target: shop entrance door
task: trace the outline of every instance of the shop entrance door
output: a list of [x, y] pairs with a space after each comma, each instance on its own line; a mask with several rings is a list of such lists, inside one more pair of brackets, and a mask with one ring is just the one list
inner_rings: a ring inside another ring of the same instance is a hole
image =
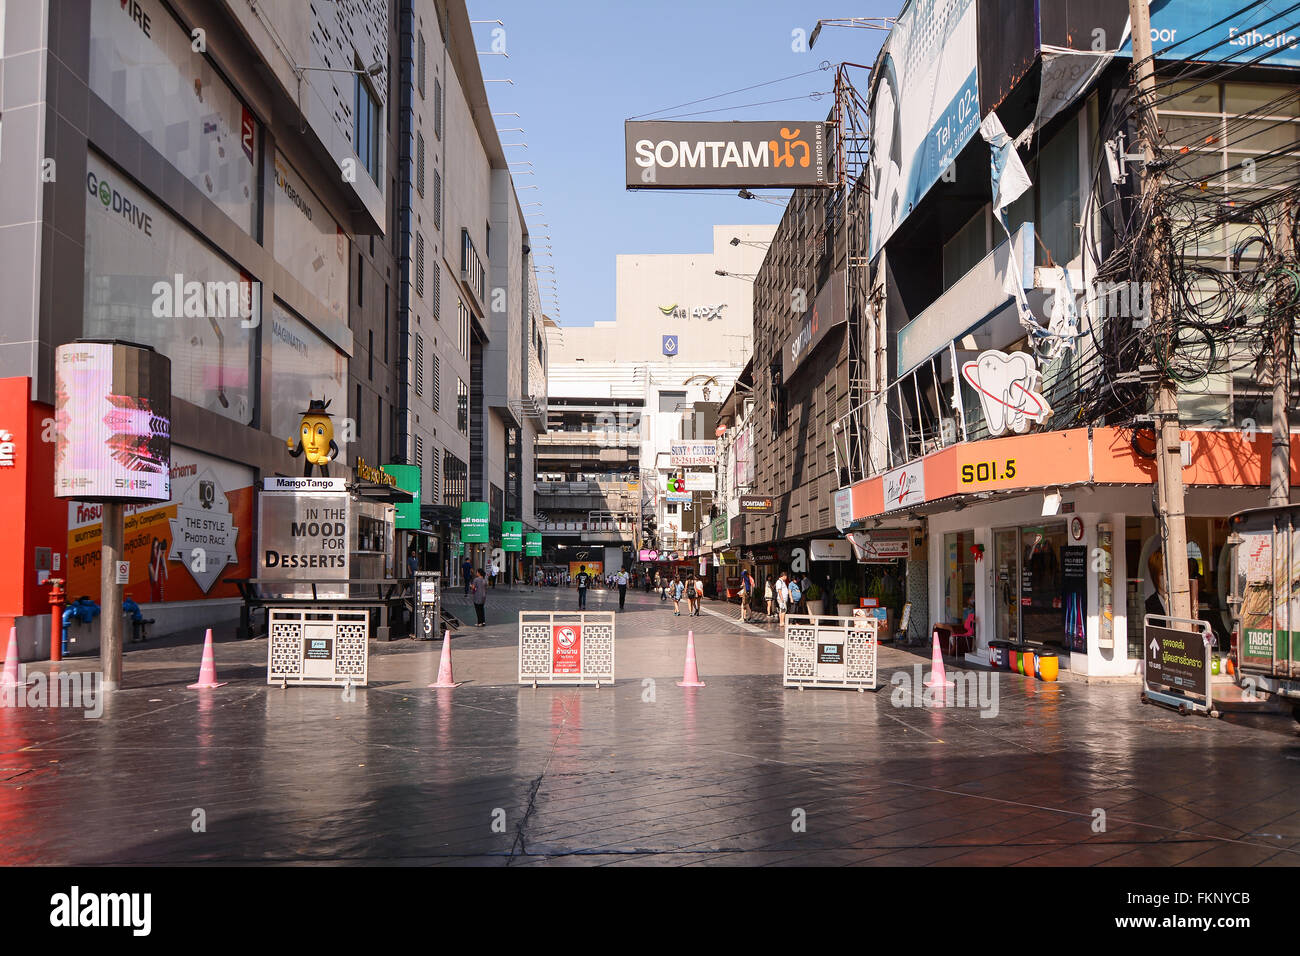
[[994, 531], [994, 555], [996, 572], [994, 602], [996, 616], [995, 635], [997, 639], [1019, 643], [1020, 635], [1020, 597], [1019, 593], [1020, 573], [1019, 529], [1005, 529]]

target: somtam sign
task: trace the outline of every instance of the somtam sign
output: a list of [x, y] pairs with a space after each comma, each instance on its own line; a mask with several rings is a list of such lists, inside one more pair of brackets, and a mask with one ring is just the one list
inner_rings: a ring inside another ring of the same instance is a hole
[[788, 382], [802, 363], [808, 358], [831, 330], [846, 322], [846, 273], [842, 270], [832, 274], [830, 280], [818, 291], [810, 312], [806, 313], [784, 350], [782, 364], [783, 380]]
[[827, 185], [826, 123], [802, 121], [706, 122], [629, 121], [625, 125], [626, 155], [626, 185], [628, 189], [661, 188], [773, 187], [784, 188]]

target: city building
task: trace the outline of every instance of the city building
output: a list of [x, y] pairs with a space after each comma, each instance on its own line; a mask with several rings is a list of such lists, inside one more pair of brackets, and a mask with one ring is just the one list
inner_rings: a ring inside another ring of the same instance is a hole
[[[711, 253], [618, 255], [616, 318], [588, 326], [550, 330], [550, 408], [567, 410], [539, 442], [538, 513], [546, 544], [576, 542], [594, 547], [611, 546], [574, 525], [582, 521], [581, 508], [562, 508], [578, 499], [562, 497], [545, 482], [564, 474], [616, 488], [618, 493], [603, 491], [587, 520], [613, 524], [600, 530], [599, 537], [617, 535], [627, 564], [642, 557], [641, 550], [687, 558], [695, 553], [696, 503], [668, 499], [670, 479], [682, 470], [671, 465], [672, 442], [684, 439], [714, 440], [716, 424], [694, 416], [698, 406], [718, 405], [750, 358], [753, 329], [753, 280], [774, 231], [772, 226], [714, 225]], [[693, 497], [714, 486], [712, 465], [690, 468], [701, 473]], [[630, 516], [627, 480], [640, 482], [636, 516]], [[651, 541], [643, 538], [646, 528], [653, 528]], [[590, 497], [584, 488], [578, 493], [584, 502]]]
[[[470, 21], [464, 2], [400, 0], [403, 76], [401, 119], [405, 152], [395, 192], [396, 242], [400, 257], [402, 300], [399, 307], [406, 352], [405, 427], [411, 463], [420, 465], [422, 527], [415, 541], [422, 566], [451, 573], [461, 561], [461, 506], [469, 501], [489, 504], [489, 542], [471, 544], [468, 556], [474, 567], [486, 567], [502, 544], [502, 522], [519, 522], [534, 531], [533, 499], [526, 491], [534, 471], [532, 459], [538, 433], [546, 430], [547, 346], [530, 236], [491, 111]], [[503, 570], [518, 571], [512, 559]]]
[[[1268, 500], [1272, 379], [1258, 349], [1261, 303], [1251, 293], [1250, 276], [1268, 248], [1281, 211], [1267, 212], [1270, 193], [1295, 183], [1300, 122], [1296, 48], [1275, 42], [1276, 14], [1259, 10], [1235, 20], [1203, 5], [1152, 5], [1164, 191], [1179, 204], [1170, 206], [1176, 358], [1165, 358], [1151, 319], [1152, 293], [1133, 272], [1152, 251], [1132, 229], [1143, 174], [1131, 148], [1142, 139], [1131, 97], [1129, 46], [1098, 54], [1095, 37], [1123, 37], [1128, 10], [1122, 1], [1087, 4], [1089, 30], [1081, 30], [1074, 7], [1005, 2], [950, 3], [920, 30], [921, 4], [906, 4], [871, 73], [870, 106], [873, 121], [870, 262], [874, 309], [863, 331], [881, 345], [871, 397], [829, 426], [855, 443], [837, 449], [842, 501], [857, 547], [900, 529], [925, 543], [928, 595], [907, 594], [927, 627], [976, 618], [972, 660], [987, 661], [993, 639], [1056, 651], [1065, 667], [1090, 675], [1128, 675], [1141, 669], [1144, 614], [1167, 612], [1161, 513], [1155, 506], [1157, 409], [1152, 386], [1161, 363], [1177, 381], [1192, 607], [1224, 649], [1230, 638], [1228, 515]], [[926, 132], [940, 115], [961, 117], [936, 153]], [[952, 88], [932, 89], [937, 63], [951, 65]], [[990, 181], [990, 150], [998, 151], [1002, 189]], [[1290, 474], [1298, 470], [1293, 431]], [[1017, 164], [1028, 173], [1021, 192]]]
[[[23, 657], [48, 654], [48, 578], [65, 578], [70, 595], [99, 596], [99, 508], [52, 497], [54, 348], [80, 338], [119, 339], [151, 346], [171, 359], [171, 502], [127, 509], [125, 595], [148, 607], [157, 632], [234, 617], [239, 599], [227, 578], [253, 576], [254, 491], [263, 476], [301, 474], [303, 463], [288, 452], [309, 401], [328, 401], [340, 448], [335, 475], [363, 456], [382, 462], [392, 453], [392, 407], [397, 394], [392, 258], [384, 244], [394, 146], [391, 123], [393, 8], [382, 0], [313, 6], [149, 0], [115, 3], [66, 0], [6, 5], [2, 50], [4, 75], [0, 282], [6, 290], [5, 336], [0, 346], [4, 426], [12, 436], [13, 458], [0, 472], [13, 508], [13, 547], [2, 550], [0, 626], [17, 623]], [[239, 308], [180, 295], [190, 282], [238, 289]], [[200, 546], [176, 513], [200, 507], [210, 516], [210, 536]]]

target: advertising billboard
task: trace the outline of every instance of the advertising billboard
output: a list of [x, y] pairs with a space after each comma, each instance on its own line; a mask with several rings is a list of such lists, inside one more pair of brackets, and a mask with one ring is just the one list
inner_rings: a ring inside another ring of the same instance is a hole
[[527, 533], [525, 540], [525, 557], [542, 557], [542, 533]]
[[685, 490], [689, 492], [699, 491], [708, 492], [714, 492], [716, 485], [716, 477], [714, 471], [686, 471], [684, 477]]
[[253, 335], [261, 315], [242, 319], [240, 311], [260, 301], [260, 283], [254, 283], [106, 161], [93, 152], [87, 155], [86, 236], [83, 329], [86, 338], [123, 340], [149, 345], [172, 360], [171, 386], [175, 396], [244, 425], [252, 421], [252, 403], [249, 386], [253, 355]]
[[522, 522], [503, 521], [502, 526], [502, 549], [507, 552], [521, 552], [523, 547], [523, 529]]
[[57, 347], [55, 358], [55, 496], [86, 501], [167, 501], [170, 497], [171, 380], [169, 359], [151, 349], [110, 342], [75, 342]]
[[253, 115], [204, 55], [193, 50], [193, 37], [159, 0], [125, 0], [119, 3], [89, 3], [90, 31], [88, 85], [96, 94], [169, 163], [246, 232], [252, 234], [257, 220], [259, 129]]
[[826, 122], [792, 121], [732, 122], [631, 121], [625, 122], [626, 188], [713, 188], [717, 187], [782, 188], [828, 185], [828, 155]]
[[[172, 447], [170, 474], [171, 499], [158, 505], [128, 505], [124, 510], [123, 560], [129, 568], [124, 594], [141, 604], [239, 596], [235, 585], [223, 583], [226, 577], [252, 577], [253, 469], [179, 446]], [[102, 507], [72, 500], [68, 504], [66, 585], [68, 593], [98, 600], [101, 580]]]
[[814, 351], [831, 330], [845, 323], [847, 319], [845, 271], [834, 272], [828, 281], [818, 290], [811, 311], [807, 312], [783, 351], [782, 368], [783, 381], [789, 382], [800, 366]]
[[716, 442], [712, 440], [673, 440], [670, 445], [670, 467], [675, 468], [693, 466], [703, 466], [714, 467], [717, 463], [717, 451]]
[[460, 540], [465, 543], [489, 543], [489, 506], [487, 502], [464, 502], [461, 506], [461, 517]]
[[348, 598], [350, 565], [349, 532], [351, 521], [351, 503], [347, 491], [264, 491], [258, 497], [258, 530], [259, 540], [257, 578], [306, 583], [262, 589], [267, 596], [338, 598]]
[[413, 499], [409, 502], [398, 502], [395, 506], [395, 530], [421, 530], [421, 497], [422, 475], [420, 466], [407, 464], [387, 464], [382, 466], [382, 471], [395, 479], [396, 487], [411, 494]]
[[975, 0], [908, 0], [896, 21], [873, 69], [870, 101], [872, 132], [870, 159], [870, 258], [874, 258], [883, 245], [975, 135], [981, 119], [978, 94], [976, 8]]

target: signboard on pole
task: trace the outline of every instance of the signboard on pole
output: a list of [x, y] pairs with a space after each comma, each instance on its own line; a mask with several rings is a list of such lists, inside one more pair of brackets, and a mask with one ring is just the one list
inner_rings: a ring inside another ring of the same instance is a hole
[[1144, 691], [1147, 697], [1179, 708], [1207, 710], [1212, 706], [1209, 691], [1211, 633], [1207, 622], [1148, 614], [1144, 618]]
[[461, 503], [461, 527], [460, 540], [464, 543], [489, 543], [489, 506], [487, 502], [478, 502], [473, 501]]
[[519, 683], [536, 686], [544, 684], [597, 685], [614, 683], [614, 655], [615, 627], [614, 612], [579, 612], [521, 611], [519, 617]]
[[503, 521], [502, 526], [502, 549], [507, 552], [520, 552], [523, 547], [523, 529], [522, 522]]
[[419, 530], [421, 526], [421, 489], [422, 479], [420, 466], [405, 464], [387, 464], [382, 466], [383, 471], [394, 478], [398, 489], [408, 492], [412, 495], [412, 502], [398, 502], [395, 507], [395, 528], [399, 530]]
[[629, 121], [625, 123], [626, 188], [786, 188], [828, 185], [827, 123], [800, 121], [719, 122], [677, 121]]
[[525, 557], [542, 557], [542, 546], [543, 542], [541, 533], [528, 533], [525, 538]]

